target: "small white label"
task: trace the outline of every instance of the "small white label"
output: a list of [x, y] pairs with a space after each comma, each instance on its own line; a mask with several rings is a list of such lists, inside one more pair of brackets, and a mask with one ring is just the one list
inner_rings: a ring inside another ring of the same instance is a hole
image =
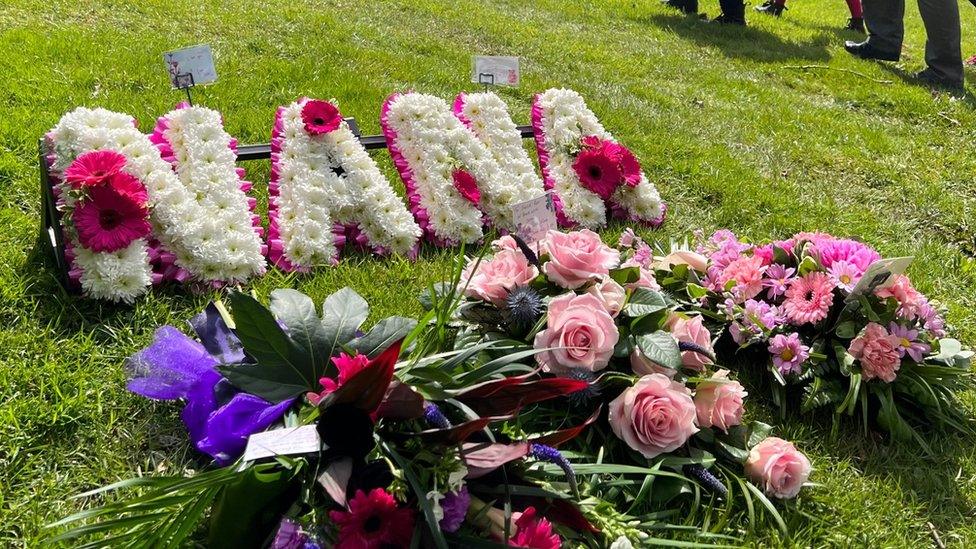
[[250, 461], [271, 456], [299, 454], [317, 452], [321, 449], [321, 442], [315, 424], [291, 428], [285, 428], [251, 434], [244, 453], [244, 461]]
[[501, 85], [513, 87], [518, 87], [520, 78], [519, 58], [507, 56], [473, 56], [473, 68], [471, 80], [474, 83]]
[[513, 219], [516, 230], [516, 234], [528, 244], [536, 243], [544, 238], [548, 231], [557, 229], [557, 222], [555, 208], [551, 193], [546, 193], [545, 195], [516, 204], [512, 205]]
[[883, 259], [876, 261], [869, 266], [862, 277], [852, 291], [846, 301], [852, 301], [860, 295], [869, 295], [878, 289], [884, 288], [893, 284], [895, 275], [904, 274], [914, 257], [898, 257], [900, 258]]
[[164, 53], [163, 57], [172, 87], [176, 89], [183, 89], [216, 81], [217, 77], [211, 47], [207, 45], [199, 45]]

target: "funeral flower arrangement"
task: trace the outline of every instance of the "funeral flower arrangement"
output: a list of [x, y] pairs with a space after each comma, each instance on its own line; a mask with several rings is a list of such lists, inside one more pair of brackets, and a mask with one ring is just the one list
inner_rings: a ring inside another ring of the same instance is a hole
[[561, 226], [595, 229], [606, 225], [609, 216], [657, 227], [663, 222], [666, 209], [655, 186], [644, 175], [636, 158], [628, 149], [613, 139], [586, 104], [581, 95], [571, 90], [553, 88], [535, 96], [531, 115], [537, 150], [546, 188], [554, 192], [558, 216]]
[[656, 263], [658, 277], [667, 291], [682, 299], [685, 309], [706, 315], [720, 336], [720, 359], [727, 365], [765, 364], [770, 397], [785, 410], [798, 400], [802, 411], [829, 406], [836, 414], [858, 415], [865, 429], [877, 426], [899, 439], [913, 439], [925, 446], [917, 427], [934, 424], [971, 432], [972, 425], [956, 398], [957, 392], [974, 387], [969, 368], [973, 351], [963, 349], [957, 340], [947, 337], [947, 326], [936, 305], [914, 288], [908, 276], [891, 268], [899, 261], [884, 261], [878, 252], [863, 243], [822, 233], [800, 233], [788, 239], [757, 245], [744, 242], [724, 229], [701, 241], [696, 250], [680, 250]]

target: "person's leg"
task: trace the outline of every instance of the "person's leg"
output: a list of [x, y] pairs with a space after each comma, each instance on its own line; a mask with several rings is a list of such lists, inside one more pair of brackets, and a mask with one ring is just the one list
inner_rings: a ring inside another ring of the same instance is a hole
[[904, 17], [904, 0], [863, 0], [863, 13], [869, 36], [867, 42], [876, 49], [881, 51], [900, 54], [904, 33], [903, 21]]
[[863, 14], [861, 0], [846, 0], [847, 5], [849, 9], [852, 19], [863, 19]]
[[716, 22], [723, 23], [727, 23], [741, 25], [745, 25], [745, 7], [744, 0], [719, 0], [720, 9], [722, 13], [715, 19]]
[[918, 0], [919, 9], [926, 31], [927, 37], [925, 51], [925, 59], [929, 69], [948, 84], [956, 86], [961, 86], [963, 82], [963, 69], [961, 53], [960, 21], [958, 5], [956, 0]]
[[780, 16], [785, 9], [786, 0], [767, 0], [760, 5], [753, 8], [757, 11], [769, 15]]

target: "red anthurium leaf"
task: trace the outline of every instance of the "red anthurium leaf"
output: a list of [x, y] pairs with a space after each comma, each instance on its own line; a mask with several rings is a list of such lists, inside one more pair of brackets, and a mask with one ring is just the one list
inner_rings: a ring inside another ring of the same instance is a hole
[[466, 478], [473, 479], [487, 474], [507, 463], [525, 457], [529, 452], [531, 445], [527, 442], [506, 444], [498, 443], [469, 443], [462, 445], [461, 456], [468, 470]]
[[580, 391], [588, 387], [589, 381], [555, 377], [527, 381], [528, 375], [510, 377], [483, 383], [458, 394], [456, 398], [469, 406], [480, 415], [489, 415], [512, 414], [523, 406]]
[[343, 384], [334, 392], [329, 395], [320, 403], [320, 407], [327, 407], [337, 404], [350, 404], [357, 408], [372, 414], [378, 409], [392, 381], [395, 364], [399, 356], [402, 340], [393, 344], [375, 358], [370, 360], [369, 364]]
[[397, 380], [392, 381], [376, 413], [377, 417], [398, 420], [405, 420], [414, 419], [422, 416], [424, 412], [424, 400], [422, 396], [409, 386]]
[[600, 405], [589, 418], [579, 425], [530, 439], [529, 442], [539, 444], [555, 447], [576, 437], [588, 426], [597, 420], [602, 410], [602, 405]]
[[569, 501], [560, 499], [547, 500], [540, 497], [529, 496], [522, 500], [532, 500], [530, 504], [535, 506], [538, 509], [545, 509], [543, 515], [551, 521], [556, 522], [565, 526], [574, 531], [581, 532], [599, 533], [601, 531], [587, 519], [574, 504]]
[[463, 442], [473, 434], [481, 430], [491, 422], [501, 421], [511, 419], [513, 415], [507, 415], [503, 416], [484, 417], [462, 423], [446, 429], [438, 429], [422, 431], [416, 434], [426, 442], [430, 443], [449, 444], [453, 445]]
[[344, 507], [347, 505], [346, 497], [347, 487], [352, 475], [353, 465], [353, 460], [348, 457], [344, 457], [329, 463], [324, 472], [318, 477], [318, 481], [337, 504]]

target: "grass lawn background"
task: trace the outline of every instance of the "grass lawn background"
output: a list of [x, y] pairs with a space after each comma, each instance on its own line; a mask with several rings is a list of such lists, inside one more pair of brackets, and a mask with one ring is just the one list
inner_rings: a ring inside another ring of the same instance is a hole
[[[976, 198], [973, 99], [935, 95], [906, 79], [922, 66], [924, 35], [914, 3], [910, 2], [902, 64], [881, 65], [853, 59], [842, 50], [847, 11], [842, 1], [795, 1], [781, 20], [749, 12], [749, 29], [718, 27], [669, 11], [655, 1], [480, 0], [224, 2], [212, 0], [174, 1], [3, 0], [0, 10], [0, 352], [0, 545], [35, 546], [43, 525], [79, 508], [71, 495], [139, 472], [180, 470], [188, 455], [177, 406], [151, 403], [125, 392], [122, 359], [149, 342], [157, 325], [182, 324], [213, 296], [157, 290], [131, 307], [103, 305], [64, 294], [34, 249], [39, 217], [36, 140], [74, 106], [100, 106], [137, 116], [145, 132], [182, 97], [168, 88], [160, 52], [199, 43], [213, 44], [220, 80], [195, 92], [196, 102], [222, 111], [228, 131], [243, 143], [267, 142], [276, 107], [303, 95], [337, 99], [345, 115], [356, 116], [364, 133], [378, 133], [380, 104], [390, 92], [414, 89], [450, 99], [459, 91], [478, 89], [468, 82], [471, 54], [521, 55], [522, 87], [500, 90], [518, 123], [527, 123], [532, 93], [554, 86], [569, 86], [582, 93], [606, 127], [635, 152], [671, 208], [664, 230], [644, 236], [662, 241], [695, 230], [728, 227], [752, 239], [783, 237], [804, 229], [862, 238], [888, 256], [915, 255], [910, 273], [919, 288], [949, 306], [948, 318], [960, 339], [976, 344]], [[829, 419], [780, 422], [779, 432], [811, 456], [818, 486], [803, 492], [801, 509], [816, 516], [786, 541], [771, 531], [740, 532], [746, 543], [827, 546], [926, 546], [934, 528], [948, 545], [976, 546], [976, 441], [933, 435], [934, 456], [924, 457], [913, 447], [893, 448], [845, 423], [832, 438]], [[429, 282], [441, 279], [453, 254], [427, 249], [416, 263], [357, 256], [303, 278], [273, 273], [252, 285], [262, 297], [279, 286], [297, 287], [317, 300], [348, 284], [373, 305], [372, 317], [420, 313], [414, 297]], [[964, 55], [976, 53], [976, 10], [962, 2]], [[269, 161], [244, 163], [260, 194], [266, 189]], [[373, 154], [398, 189], [402, 189], [386, 152]], [[769, 409], [753, 398], [750, 410], [761, 417]], [[704, 0], [701, 10], [716, 15], [717, 1]], [[620, 225], [603, 232], [615, 237]]]

